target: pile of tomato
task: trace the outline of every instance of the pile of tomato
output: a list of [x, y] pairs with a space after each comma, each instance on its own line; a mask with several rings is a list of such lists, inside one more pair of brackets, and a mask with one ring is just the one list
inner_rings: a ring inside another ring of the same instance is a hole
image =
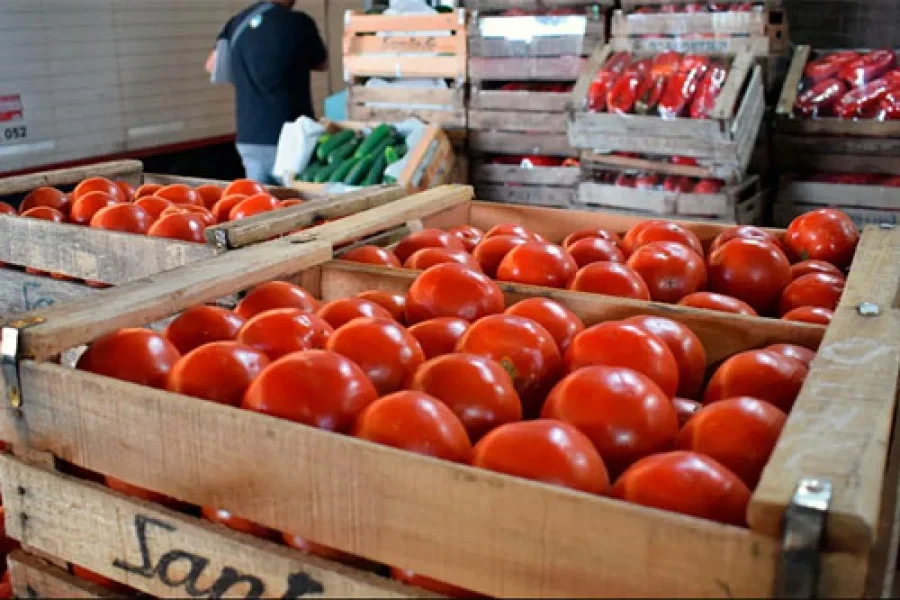
[[647, 190], [701, 194], [714, 194], [719, 193], [724, 185], [722, 180], [710, 178], [696, 178], [678, 175], [669, 175], [665, 176], [650, 172], [640, 172], [602, 171], [591, 176], [593, 181], [624, 187]]
[[729, 2], [711, 1], [709, 2], [697, 2], [682, 4], [649, 5], [636, 8], [633, 14], [666, 14], [689, 13], [730, 12], [750, 12], [754, 10], [754, 2]]
[[706, 249], [696, 234], [679, 222], [649, 219], [634, 226], [623, 237], [599, 227], [573, 232], [557, 245], [518, 225], [500, 224], [485, 232], [466, 224], [447, 230], [426, 229], [409, 235], [391, 250], [370, 246], [357, 247], [342, 255], [343, 259], [356, 262], [421, 270], [443, 262], [460, 264], [497, 280], [642, 300], [648, 300], [754, 316], [772, 316], [788, 320], [824, 324], [829, 323], [845, 286], [845, 272], [853, 257], [859, 234], [851, 219], [837, 209], [820, 209], [800, 216], [791, 223], [784, 237], [754, 226], [734, 226], [721, 232]]
[[542, 168], [555, 168], [559, 167], [574, 168], [580, 168], [580, 162], [578, 158], [570, 157], [566, 158], [553, 156], [541, 155], [496, 155], [487, 160], [491, 164], [518, 166], [525, 169]]
[[812, 173], [805, 176], [802, 180], [811, 182], [841, 184], [846, 185], [870, 185], [886, 187], [900, 187], [900, 175], [888, 175], [877, 173], [826, 173]]
[[794, 108], [798, 115], [811, 118], [824, 117], [886, 121], [900, 119], [900, 69], [897, 65], [897, 57], [894, 50], [883, 49], [866, 52], [860, 52], [851, 50], [826, 53], [808, 63], [803, 70], [804, 78]]

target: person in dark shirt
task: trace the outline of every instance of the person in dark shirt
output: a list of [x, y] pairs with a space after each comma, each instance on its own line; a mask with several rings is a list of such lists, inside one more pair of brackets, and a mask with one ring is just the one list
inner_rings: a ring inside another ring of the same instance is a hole
[[[291, 11], [296, 0], [272, 0], [271, 2], [254, 4], [230, 19], [218, 36], [218, 40], [231, 40], [235, 32], [240, 31], [230, 49], [231, 70], [236, 97], [237, 131], [237, 149], [242, 159], [247, 177], [263, 183], [271, 183], [279, 136], [284, 123], [291, 122], [303, 115], [315, 119], [311, 96], [310, 71], [327, 71], [327, 51], [314, 21], [305, 13]], [[214, 50], [207, 62], [207, 70], [211, 71], [216, 56]], [[261, 4], [270, 5], [260, 12]]]

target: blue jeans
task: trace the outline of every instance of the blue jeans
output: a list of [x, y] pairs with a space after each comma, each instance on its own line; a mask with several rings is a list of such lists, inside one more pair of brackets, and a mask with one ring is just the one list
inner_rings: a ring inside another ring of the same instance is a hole
[[277, 184], [272, 174], [277, 152], [277, 146], [273, 145], [266, 145], [246, 144], [238, 143], [236, 146], [242, 160], [247, 178], [258, 182], [262, 184]]

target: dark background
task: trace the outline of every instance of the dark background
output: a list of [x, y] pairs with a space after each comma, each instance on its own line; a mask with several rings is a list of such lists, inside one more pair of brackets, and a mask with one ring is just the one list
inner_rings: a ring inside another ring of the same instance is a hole
[[900, 0], [784, 0], [788, 18], [790, 41], [795, 44], [807, 44], [824, 48], [900, 48]]

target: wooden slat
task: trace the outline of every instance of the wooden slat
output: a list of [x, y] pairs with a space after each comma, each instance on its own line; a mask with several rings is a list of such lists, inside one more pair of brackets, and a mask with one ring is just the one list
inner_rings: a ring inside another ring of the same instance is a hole
[[[295, 597], [303, 592], [338, 598], [391, 598], [436, 596], [376, 575], [356, 570], [298, 551], [293, 550], [187, 516], [152, 503], [127, 497], [97, 484], [82, 481], [30, 465], [12, 457], [0, 457], [5, 506], [11, 513], [28, 515], [27, 523], [13, 518], [7, 531], [11, 537], [47, 553], [67, 559], [109, 578], [156, 597], [175, 598], [197, 595], [194, 590], [214, 590], [210, 596], [233, 595], [245, 586], [256, 593], [256, 597]], [[229, 570], [237, 571], [241, 584], [228, 574]]]
[[0, 272], [0, 320], [13, 314], [34, 310], [49, 306], [57, 302], [79, 298], [98, 290], [85, 284], [55, 279], [47, 275], [34, 275], [8, 268], [2, 268]]
[[697, 34], [765, 36], [768, 15], [763, 11], [741, 12], [724, 12], [627, 14], [620, 9], [613, 12], [612, 25], [612, 36], [625, 37], [635, 35], [658, 35], [679, 36]]
[[352, 85], [349, 89], [348, 101], [355, 104], [370, 102], [397, 103], [415, 105], [419, 104], [436, 105], [443, 105], [464, 108], [464, 90], [460, 88], [441, 89], [394, 86], [376, 86], [368, 87], [364, 85]]
[[580, 111], [586, 104], [586, 97], [589, 87], [597, 72], [605, 63], [612, 51], [610, 46], [607, 44], [602, 46], [598, 46], [591, 54], [578, 77], [575, 85], [571, 94], [570, 110]]
[[469, 109], [490, 110], [508, 110], [554, 112], [564, 112], [569, 97], [568, 93], [519, 91], [485, 90], [473, 86], [469, 103]]
[[830, 117], [815, 119], [797, 117], [779, 120], [776, 126], [779, 132], [786, 133], [794, 133], [811, 136], [820, 135], [840, 136], [844, 135], [851, 136], [859, 136], [885, 138], [895, 141], [900, 135], [900, 121], [895, 120], [889, 121], [865, 120], [847, 120]]
[[427, 53], [450, 54], [465, 52], [466, 42], [462, 39], [462, 35], [449, 35], [445, 36], [427, 35], [416, 36], [406, 35], [378, 36], [357, 36], [348, 32], [345, 37], [343, 49], [345, 55], [373, 54], [386, 53]]
[[470, 130], [493, 130], [523, 132], [532, 132], [537, 137], [544, 133], [555, 133], [564, 134], [566, 130], [566, 116], [564, 112], [548, 113], [512, 110], [498, 111], [470, 110], [468, 112], [468, 126]]
[[516, 183], [530, 185], [557, 186], [574, 186], [579, 180], [580, 170], [576, 167], [549, 167], [523, 168], [517, 165], [487, 164], [481, 162], [472, 165], [471, 174], [471, 180], [492, 183]]
[[86, 178], [94, 176], [105, 177], [112, 179], [126, 179], [134, 183], [139, 182], [143, 167], [141, 162], [133, 160], [116, 161], [59, 169], [12, 177], [0, 178], [0, 197], [12, 194], [29, 192], [39, 187], [46, 186], [52, 187], [74, 185]]
[[343, 56], [343, 65], [346, 76], [350, 77], [369, 76], [404, 78], [427, 77], [453, 78], [466, 77], [466, 63], [465, 56], [417, 56], [357, 55], [357, 56]]
[[735, 116], [735, 110], [742, 90], [755, 65], [753, 55], [747, 51], [737, 55], [730, 65], [725, 83], [710, 114], [711, 119], [729, 120]]
[[15, 598], [66, 598], [79, 599], [102, 598], [117, 598], [128, 597], [119, 592], [112, 592], [94, 583], [77, 578], [61, 568], [21, 550], [16, 550], [6, 557]]
[[489, 130], [470, 130], [468, 139], [469, 149], [481, 152], [505, 154], [534, 154], [567, 157], [573, 156], [577, 153], [570, 144], [567, 136], [562, 134], [547, 134], [535, 135], [526, 133]]
[[469, 57], [469, 78], [474, 81], [519, 80], [569, 81], [577, 79], [585, 66], [586, 59], [578, 55], [568, 55], [551, 57], [493, 58]]
[[597, 5], [601, 7], [610, 7], [615, 4], [615, 0], [466, 0], [466, 7], [472, 10], [477, 10], [482, 12], [489, 11], [500, 11], [512, 8], [518, 8], [522, 10], [533, 12], [547, 8]]
[[415, 14], [393, 15], [373, 15], [361, 14], [349, 11], [345, 14], [344, 27], [344, 33], [406, 32], [415, 32], [465, 29], [465, 9], [458, 9], [450, 13], [419, 15]]
[[573, 207], [576, 193], [574, 187], [560, 187], [537, 185], [526, 186], [479, 182], [474, 182], [475, 189], [478, 197], [484, 201], [506, 203], [542, 207], [564, 208]]
[[[800, 477], [819, 477], [831, 480], [834, 490], [826, 531], [829, 547], [847, 551], [864, 552], [872, 545], [878, 521], [880, 500], [900, 368], [900, 313], [895, 309], [900, 289], [900, 231], [868, 227], [862, 236], [840, 304], [821, 344], [808, 376], [751, 502], [748, 514], [752, 529], [771, 535], [779, 535], [784, 510]], [[862, 302], [873, 303], [880, 311], [879, 316], [863, 316], [856, 311]]]
[[788, 71], [783, 84], [781, 95], [775, 109], [776, 114], [780, 116], [788, 116], [792, 115], [794, 106], [798, 93], [805, 66], [808, 60], [811, 49], [809, 45], [802, 45], [795, 48]]

